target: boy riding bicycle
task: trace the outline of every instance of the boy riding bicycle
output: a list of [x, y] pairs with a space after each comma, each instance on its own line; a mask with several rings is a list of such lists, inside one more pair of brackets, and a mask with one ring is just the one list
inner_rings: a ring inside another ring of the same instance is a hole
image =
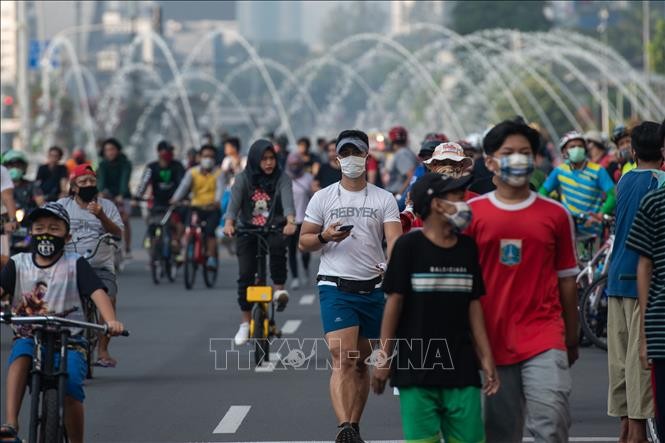
[[[116, 319], [114, 310], [106, 293], [106, 289], [87, 261], [77, 254], [64, 251], [64, 246], [70, 235], [70, 222], [68, 212], [59, 203], [48, 203], [30, 214], [27, 221], [31, 224], [32, 252], [18, 254], [12, 257], [0, 275], [0, 294], [4, 304], [10, 304], [12, 313], [16, 315], [60, 315], [64, 312], [74, 311], [67, 315], [67, 319], [84, 321], [82, 298], [91, 298], [108, 324], [111, 335], [119, 335], [125, 328]], [[6, 423], [0, 429], [0, 437], [16, 438], [19, 412], [27, 383], [34, 353], [34, 342], [31, 328], [17, 327], [14, 331], [15, 336], [10, 355], [6, 389]], [[65, 409], [65, 424], [69, 440], [73, 443], [83, 442], [83, 402], [84, 398], [83, 383], [86, 373], [86, 360], [80, 345], [84, 340], [80, 329], [73, 329], [71, 341], [75, 347], [67, 353], [67, 379]]]
[[223, 190], [221, 171], [216, 165], [217, 149], [211, 145], [203, 145], [200, 150], [200, 164], [188, 170], [168, 203], [174, 204], [180, 201], [191, 191], [191, 208], [198, 213], [199, 219], [207, 222], [204, 230], [206, 238], [206, 244], [207, 268], [217, 269], [217, 246], [215, 234], [215, 230], [219, 224], [221, 217], [220, 203]]

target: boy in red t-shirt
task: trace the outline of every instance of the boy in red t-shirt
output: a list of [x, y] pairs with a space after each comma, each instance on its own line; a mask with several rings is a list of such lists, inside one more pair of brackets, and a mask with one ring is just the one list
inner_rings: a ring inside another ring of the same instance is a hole
[[576, 276], [578, 270], [574, 247], [573, 223], [565, 208], [552, 200], [540, 196], [529, 189], [529, 179], [534, 167], [533, 158], [539, 143], [539, 133], [522, 122], [504, 121], [488, 132], [483, 142], [487, 168], [496, 175], [496, 191], [471, 200], [473, 218], [467, 234], [474, 238], [478, 246], [487, 295], [481, 299], [485, 315], [487, 330], [502, 386], [497, 395], [486, 399], [486, 431], [488, 441], [521, 442], [524, 424], [536, 441], [567, 441], [570, 423], [569, 402], [571, 383], [569, 368], [578, 357], [578, 330]]

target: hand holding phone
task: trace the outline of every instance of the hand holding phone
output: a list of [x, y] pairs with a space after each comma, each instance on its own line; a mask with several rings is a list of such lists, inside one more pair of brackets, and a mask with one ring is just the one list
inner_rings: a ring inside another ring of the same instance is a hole
[[347, 232], [352, 230], [354, 226], [355, 225], [344, 225], [337, 228], [338, 233], [339, 232]]

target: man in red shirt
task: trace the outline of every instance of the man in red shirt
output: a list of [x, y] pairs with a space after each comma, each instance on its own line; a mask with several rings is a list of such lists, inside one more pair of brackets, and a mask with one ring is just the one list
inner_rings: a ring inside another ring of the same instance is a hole
[[563, 206], [530, 190], [529, 181], [533, 168], [533, 158], [539, 143], [539, 133], [522, 122], [504, 121], [488, 132], [483, 142], [487, 168], [495, 174], [496, 191], [470, 200], [473, 218], [467, 233], [477, 241], [487, 295], [482, 300], [488, 334], [502, 384], [502, 388], [496, 396], [487, 398], [485, 410], [487, 441], [521, 442], [524, 424], [536, 441], [559, 442], [568, 441], [568, 430], [570, 425], [569, 398], [571, 387], [569, 368], [578, 357], [578, 321], [575, 276], [578, 270], [574, 247], [574, 233], [572, 220]]

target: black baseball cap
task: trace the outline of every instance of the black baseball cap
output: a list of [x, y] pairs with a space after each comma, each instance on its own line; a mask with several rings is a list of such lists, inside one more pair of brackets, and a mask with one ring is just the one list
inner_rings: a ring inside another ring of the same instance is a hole
[[436, 147], [437, 146], [442, 143], [436, 140], [431, 140], [427, 141], [424, 141], [421, 145], [420, 152], [419, 150], [418, 157], [426, 157], [424, 156], [430, 157], [432, 156]]
[[53, 216], [60, 219], [64, 221], [69, 231], [70, 225], [70, 219], [67, 210], [60, 204], [56, 202], [48, 202], [42, 206], [33, 210], [27, 217], [27, 222], [30, 224], [34, 223], [34, 221], [40, 217], [49, 216]]
[[432, 198], [439, 197], [448, 192], [462, 189], [466, 189], [473, 179], [473, 175], [468, 175], [457, 178], [444, 174], [431, 173], [427, 173], [415, 182], [411, 190], [411, 196], [415, 213], [421, 215], [428, 212]]

